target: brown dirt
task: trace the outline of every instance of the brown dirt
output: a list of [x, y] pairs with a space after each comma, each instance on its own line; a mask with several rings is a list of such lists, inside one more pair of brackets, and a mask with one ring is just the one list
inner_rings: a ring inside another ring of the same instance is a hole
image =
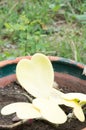
[[[9, 84], [4, 88], [0, 88], [0, 111], [2, 107], [10, 103], [21, 101], [23, 101], [27, 102], [27, 98], [19, 93], [23, 93], [25, 91], [19, 86], [21, 85], [17, 84], [17, 82], [14, 82]], [[11, 116], [4, 116], [0, 115], [0, 126], [2, 124], [7, 125], [8, 124], [9, 125], [13, 123], [12, 120], [12, 118], [16, 115], [14, 114]]]
[[79, 78], [75, 77], [74, 76], [63, 73], [61, 73], [55, 72], [55, 81], [59, 84], [59, 88], [63, 89], [63, 92], [67, 93], [70, 92], [80, 92], [86, 94], [86, 80], [83, 80]]
[[[82, 123], [83, 122], [81, 122], [76, 119], [72, 119], [70, 120], [69, 120], [65, 123], [60, 125], [57, 127], [52, 124], [49, 123], [49, 122], [42, 120], [30, 120], [26, 123], [22, 125], [18, 128], [15, 130], [80, 130], [84, 128], [85, 126], [86, 128], [86, 121]], [[28, 99], [20, 93], [24, 93], [25, 92], [20, 86], [17, 82], [13, 82], [11, 83], [4, 88], [0, 88], [0, 111], [1, 109], [1, 108], [7, 104], [14, 102], [23, 101], [28, 102]], [[82, 80], [78, 78], [71, 76], [66, 75], [68, 74], [64, 75], [66, 74], [59, 74], [59, 76], [56, 72], [55, 75], [55, 81], [58, 82], [59, 86], [62, 90], [62, 91], [67, 92], [81, 92], [86, 93], [86, 80]], [[3, 125], [7, 125], [14, 124], [13, 118], [15, 117], [15, 114], [14, 114], [10, 116], [4, 116], [0, 115], [0, 126]]]

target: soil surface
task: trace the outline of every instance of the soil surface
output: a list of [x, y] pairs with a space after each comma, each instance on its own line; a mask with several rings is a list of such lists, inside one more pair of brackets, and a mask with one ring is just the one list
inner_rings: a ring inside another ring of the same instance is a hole
[[[19, 127], [14, 130], [80, 130], [85, 127], [86, 127], [86, 121], [84, 122], [83, 123], [74, 118], [74, 119], [69, 120], [65, 123], [58, 126], [56, 126], [44, 120], [29, 120], [24, 124], [23, 124]], [[13, 102], [20, 102], [18, 101], [28, 102], [28, 101], [27, 97], [22, 94], [22, 93], [26, 93], [27, 92], [23, 89], [21, 87], [18, 83], [17, 81], [13, 82], [8, 85], [4, 88], [0, 88], [0, 111], [2, 107]], [[72, 91], [72, 90], [75, 92], [80, 88], [76, 89], [74, 89], [74, 91], [73, 88], [74, 87], [77, 87], [78, 85], [81, 86], [82, 84], [84, 85], [86, 84], [86, 80], [85, 83], [83, 83], [85, 84], [81, 83], [85, 81], [81, 80], [80, 80], [76, 78], [76, 80], [80, 81], [76, 85], [73, 80], [71, 83], [69, 79], [68, 80], [69, 84], [72, 84], [70, 87], [70, 90], [67, 86], [67, 83], [66, 85], [66, 89], [65, 86], [64, 87], [63, 82], [65, 82], [65, 80], [62, 80], [60, 84], [59, 82], [59, 88], [60, 88], [65, 92], [69, 92], [69, 90]], [[2, 116], [0, 113], [0, 129], [1, 127], [2, 126], [15, 124], [15, 121], [18, 122], [16, 121], [18, 120], [14, 120], [16, 115], [14, 114], [13, 114], [9, 116]], [[56, 80], [61, 78], [56, 76]], [[65, 111], [67, 112], [67, 110], [69, 111], [69, 109], [66, 109]], [[82, 91], [83, 89], [82, 90], [81, 88], [81, 93]], [[72, 87], [71, 89], [71, 86], [74, 86]], [[84, 86], [85, 87], [86, 90], [86, 86]], [[85, 94], [86, 92], [86, 91], [84, 92]], [[63, 107], [64, 109], [66, 108], [64, 107]], [[82, 88], [84, 88], [83, 87], [82, 85]], [[73, 85], [75, 84], [75, 86]]]

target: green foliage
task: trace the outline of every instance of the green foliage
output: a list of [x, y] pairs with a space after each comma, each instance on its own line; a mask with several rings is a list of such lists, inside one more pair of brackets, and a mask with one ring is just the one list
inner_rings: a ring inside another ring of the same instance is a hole
[[[37, 52], [42, 52], [48, 55], [56, 55], [64, 57], [69, 58], [82, 62], [86, 63], [85, 57], [86, 57], [86, 29], [86, 2], [83, 0], [31, 0], [18, 0], [20, 1], [14, 0], [1, 0], [0, 3], [0, 55], [0, 60], [6, 59], [10, 59], [23, 55], [31, 55]], [[63, 22], [60, 24], [58, 23]]]
[[84, 23], [85, 25], [86, 21], [86, 1], [82, 0], [65, 0], [64, 9], [65, 7], [65, 14], [64, 12], [65, 18], [66, 20], [71, 22], [71, 21], [75, 22], [73, 21], [78, 21], [80, 23]]

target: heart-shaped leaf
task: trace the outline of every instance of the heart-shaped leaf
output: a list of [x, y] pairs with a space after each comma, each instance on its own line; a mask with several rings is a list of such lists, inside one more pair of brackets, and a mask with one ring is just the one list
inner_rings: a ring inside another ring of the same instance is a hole
[[1, 113], [1, 114], [5, 115], [9, 115], [15, 113], [16, 113], [19, 119], [27, 119], [40, 118], [41, 116], [40, 111], [33, 106], [33, 104], [29, 103], [21, 102], [17, 102], [19, 103], [13, 103], [6, 106], [2, 108]]
[[49, 96], [51, 89], [53, 85], [54, 79], [54, 73], [52, 65], [50, 61], [47, 56], [46, 56], [42, 54], [38, 53], [34, 55], [33, 56], [31, 60], [25, 59], [23, 59], [17, 64], [16, 71], [17, 78], [22, 87], [25, 87], [23, 88], [29, 92], [29, 93], [35, 97], [45, 97]]
[[60, 108], [56, 102], [52, 102], [54, 101], [51, 99], [37, 98], [33, 100], [33, 102], [34, 106], [35, 106], [40, 109], [40, 110], [42, 117], [50, 122], [57, 124], [61, 124], [65, 122], [66, 122], [67, 118], [67, 117], [64, 111]]
[[86, 121], [85, 120], [85, 117], [83, 111], [83, 110], [80, 105], [76, 100], [67, 100], [63, 99], [62, 101], [61, 99], [61, 103], [69, 107], [72, 107], [73, 108], [73, 112], [76, 117], [82, 122]]

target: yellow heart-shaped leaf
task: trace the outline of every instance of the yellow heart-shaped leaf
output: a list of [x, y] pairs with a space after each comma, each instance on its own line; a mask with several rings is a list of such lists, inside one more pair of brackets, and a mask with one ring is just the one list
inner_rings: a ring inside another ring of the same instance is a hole
[[3, 115], [9, 115], [15, 113], [16, 113], [19, 119], [27, 119], [40, 118], [41, 116], [40, 111], [34, 107], [31, 103], [17, 102], [18, 103], [13, 103], [6, 106], [2, 108], [1, 113]]
[[50, 61], [47, 56], [46, 56], [42, 54], [38, 53], [34, 55], [33, 55], [31, 60], [25, 59], [20, 60], [18, 64], [17, 63], [16, 72], [17, 78], [22, 87], [28, 92], [35, 97], [47, 97], [50, 93], [51, 89], [53, 85], [54, 79], [54, 73], [52, 65]]
[[79, 103], [78, 103], [74, 100], [63, 100], [65, 99], [61, 100], [61, 103], [69, 107], [73, 108], [73, 112], [74, 114], [78, 119], [79, 120], [82, 122], [86, 121], [85, 120], [85, 116], [84, 115], [83, 110], [80, 105]]
[[67, 118], [67, 117], [63, 110], [59, 107], [57, 103], [53, 102], [53, 100], [51, 99], [46, 99], [42, 98], [44, 99], [40, 98], [41, 99], [37, 98], [33, 100], [33, 102], [34, 106], [35, 106], [40, 109], [40, 110], [42, 117], [43, 118], [47, 120], [52, 123], [58, 124], [62, 124], [62, 123], [66, 122]]

